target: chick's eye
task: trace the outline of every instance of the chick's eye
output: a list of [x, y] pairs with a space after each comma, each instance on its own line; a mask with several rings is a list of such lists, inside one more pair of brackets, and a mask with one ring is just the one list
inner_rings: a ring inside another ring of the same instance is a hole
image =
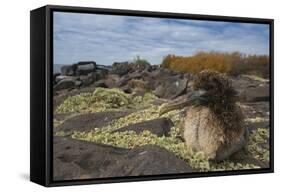
[[206, 85], [206, 87], [205, 85], [203, 89], [207, 91], [212, 90], [214, 87], [211, 85]]

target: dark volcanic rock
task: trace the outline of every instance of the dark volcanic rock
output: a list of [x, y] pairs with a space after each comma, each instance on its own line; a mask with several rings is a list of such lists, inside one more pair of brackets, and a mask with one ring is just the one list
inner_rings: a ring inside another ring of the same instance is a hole
[[129, 114], [134, 111], [124, 111], [120, 112], [99, 112], [95, 113], [81, 114], [68, 119], [65, 121], [54, 130], [57, 131], [63, 131], [68, 134], [70, 134], [74, 132], [75, 131], [82, 131], [80, 132], [86, 131], [90, 131], [94, 129], [95, 128], [99, 128], [103, 127], [107, 125], [113, 120], [123, 117]]
[[243, 113], [246, 117], [247, 118], [257, 118], [255, 117], [269, 118], [269, 113], [270, 107], [269, 102], [249, 102], [247, 103], [243, 103], [241, 107], [243, 111]]
[[250, 87], [242, 91], [241, 96], [241, 101], [252, 102], [269, 101], [270, 99], [270, 94], [269, 85], [263, 85], [255, 87]]
[[133, 93], [133, 91], [128, 85], [121, 88], [121, 90], [125, 93], [129, 94]]
[[144, 146], [129, 150], [127, 149], [119, 148], [107, 145], [98, 144], [90, 142], [75, 140], [70, 138], [60, 137], [54, 137], [53, 145], [54, 145], [53, 165], [54, 180], [70, 180], [75, 179], [98, 178], [133, 176], [152, 175], [183, 173], [193, 172], [192, 168], [185, 162], [177, 157], [173, 154], [165, 149], [157, 146], [149, 145]]
[[184, 78], [185, 79], [181, 79], [177, 77], [170, 77], [172, 78], [165, 80], [167, 81], [163, 81], [161, 85], [158, 86], [154, 92], [156, 96], [163, 98], [172, 99], [173, 99], [186, 93], [187, 84], [188, 80]]
[[247, 152], [246, 152], [242, 150], [243, 151], [240, 151], [236, 153], [231, 156], [230, 156], [229, 160], [232, 160], [230, 161], [234, 163], [247, 164], [252, 164], [256, 166], [259, 166], [261, 168], [269, 168], [269, 163], [261, 161], [253, 157], [249, 156], [249, 153], [247, 156]]
[[263, 162], [257, 159], [250, 157], [246, 157], [248, 158], [238, 159], [231, 159], [231, 161], [235, 163], [248, 164], [252, 164], [260, 167], [261, 168], [269, 168], [269, 163]]
[[112, 72], [112, 74], [116, 74], [122, 76], [129, 73], [132, 70], [131, 67], [132, 64], [128, 62], [114, 62], [112, 66], [111, 74]]
[[149, 82], [147, 81], [145, 81], [137, 79], [132, 79], [128, 82], [127, 86], [135, 91], [135, 92], [140, 93], [144, 95], [147, 91], [148, 89], [149, 91]]
[[75, 71], [76, 67], [75, 65], [64, 65], [66, 66], [62, 66], [61, 69], [61, 75], [66, 76], [71, 76], [75, 75]]
[[95, 79], [96, 81], [102, 79], [106, 78], [107, 74], [108, 74], [108, 70], [104, 69], [96, 69], [94, 75], [95, 73]]
[[137, 71], [129, 74], [124, 75], [121, 79], [120, 77], [120, 80], [115, 84], [119, 87], [121, 87], [127, 85], [130, 80], [135, 79], [133, 80], [139, 79], [143, 77], [143, 73]]
[[77, 64], [73, 64], [75, 65], [75, 75], [86, 75], [95, 71], [96, 67], [96, 62], [92, 61], [88, 61], [90, 62], [78, 62]]
[[172, 126], [173, 128], [173, 123], [170, 119], [164, 118], [159, 118], [161, 119], [156, 119], [142, 122], [130, 125], [119, 129], [114, 132], [134, 131], [137, 133], [140, 133], [144, 131], [145, 130], [147, 130], [154, 134], [155, 134], [158, 136], [168, 136], [171, 129]]
[[57, 83], [61, 81], [62, 80], [67, 79], [74, 80], [76, 79], [72, 76], [58, 75], [57, 75], [55, 79], [56, 84]]
[[235, 89], [239, 92], [240, 96], [240, 101], [243, 102], [254, 102], [269, 101], [270, 97], [269, 83], [265, 81], [266, 82], [262, 82], [255, 80], [254, 80], [246, 76], [240, 75], [241, 76], [233, 77], [229, 77], [232, 79], [232, 83]]
[[63, 113], [59, 114], [53, 114], [53, 119], [58, 121], [62, 121], [69, 117], [74, 116], [72, 115], [76, 115], [73, 113]]
[[151, 88], [158, 97], [168, 99], [174, 99], [186, 93], [187, 89], [187, 84], [190, 79], [192, 79], [192, 75], [189, 73], [182, 73], [169, 70], [167, 69], [159, 68], [156, 70], [152, 71], [149, 77], [150, 77], [149, 83], [151, 87]]
[[134, 91], [144, 93], [142, 92], [153, 91], [158, 97], [168, 99], [173, 99], [186, 93], [187, 83], [193, 76], [189, 73], [185, 73], [177, 72], [162, 68], [149, 65], [139, 65], [131, 63], [115, 63], [111, 72], [113, 74], [117, 74], [121, 76], [119, 80], [115, 81], [113, 86], [118, 88], [127, 90], [129, 88]]
[[64, 94], [61, 95], [57, 96], [54, 96], [53, 99], [53, 110], [55, 111], [59, 105], [61, 105], [68, 96]]
[[103, 79], [107, 76], [109, 70], [104, 67], [101, 65], [97, 66], [96, 62], [92, 61], [82, 61], [84, 62], [80, 62], [70, 65], [63, 66], [61, 69], [62, 72], [60, 76], [56, 78], [56, 82], [58, 82], [65, 79], [66, 78], [72, 77], [76, 77], [78, 81], [76, 83], [74, 86], [78, 87], [83, 86], [87, 86], [98, 80]]
[[139, 64], [127, 62], [114, 62], [112, 66], [112, 70], [111, 71], [112, 74], [116, 74], [120, 76], [122, 76], [133, 72], [150, 71], [152, 70], [152, 66], [149, 64]]
[[55, 86], [56, 82], [57, 84], [56, 79], [59, 75], [60, 77], [60, 73], [54, 73], [53, 76], [53, 83]]
[[106, 78], [105, 80], [104, 78], [104, 82], [108, 88], [112, 88], [116, 87], [116, 81], [117, 83], [120, 79], [119, 75], [113, 74], [108, 74]]
[[267, 128], [271, 127], [269, 126], [269, 122], [268, 120], [266, 121], [259, 122], [255, 122], [249, 123], [251, 122], [246, 123], [246, 127], [250, 130], [248, 131], [253, 131], [259, 128]]
[[83, 86], [83, 87], [88, 86], [94, 83], [95, 82], [96, 82], [105, 78], [106, 77], [108, 72], [105, 70], [101, 69], [97, 69], [93, 72], [89, 73], [85, 75], [81, 75], [79, 76], [79, 80], [80, 80]]
[[54, 87], [54, 91], [57, 91], [65, 89], [70, 89], [75, 87], [75, 85], [76, 79], [74, 78], [67, 77], [69, 78], [65, 78], [59, 81]]
[[87, 86], [91, 84], [95, 81], [95, 78], [93, 73], [88, 73], [90, 74], [84, 75], [79, 76], [79, 80], [82, 82], [83, 86]]
[[108, 87], [104, 79], [97, 81], [93, 84], [93, 87], [97, 87], [108, 88]]

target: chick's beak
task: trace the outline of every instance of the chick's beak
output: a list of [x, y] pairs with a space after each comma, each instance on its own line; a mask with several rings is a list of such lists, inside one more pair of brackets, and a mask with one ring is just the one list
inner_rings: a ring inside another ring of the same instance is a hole
[[173, 110], [180, 109], [191, 104], [195, 101], [199, 99], [200, 97], [206, 93], [206, 91], [204, 90], [199, 90], [197, 91], [193, 91], [187, 94], [187, 98], [182, 101], [176, 103], [170, 104], [169, 104], [166, 106], [165, 106], [161, 109], [159, 114], [161, 115], [168, 112]]
[[192, 102], [193, 101], [201, 97], [206, 94], [206, 90], [200, 89], [195, 91], [190, 92], [187, 96], [188, 101]]

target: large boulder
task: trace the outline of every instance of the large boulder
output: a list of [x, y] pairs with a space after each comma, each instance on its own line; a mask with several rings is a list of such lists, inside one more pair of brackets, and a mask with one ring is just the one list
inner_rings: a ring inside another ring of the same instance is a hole
[[55, 86], [56, 82], [57, 84], [56, 79], [59, 75], [60, 77], [60, 73], [54, 73], [53, 76], [53, 83]]
[[83, 61], [70, 65], [66, 65], [61, 67], [61, 75], [66, 76], [75, 76], [86, 75], [95, 71], [97, 67], [96, 62], [92, 61]]
[[85, 132], [94, 130], [94, 128], [100, 128], [106, 126], [112, 121], [125, 116], [128, 115], [133, 112], [131, 109], [130, 111], [110, 112], [99, 112], [95, 113], [81, 114], [73, 117], [66, 120], [59, 126], [54, 130], [57, 131], [62, 131], [66, 133], [67, 134], [71, 134], [75, 131]]
[[76, 64], [75, 65], [76, 70], [75, 71], [75, 75], [86, 75], [95, 71], [96, 67], [96, 62], [92, 61], [87, 61], [89, 62], [79, 62]]
[[159, 118], [161, 119], [156, 119], [142, 122], [130, 125], [119, 129], [114, 132], [134, 131], [137, 133], [140, 133], [146, 130], [147, 130], [156, 135], [161, 137], [162, 136], [168, 136], [170, 131], [173, 126], [173, 122], [169, 119], [165, 118]]
[[186, 173], [193, 172], [192, 168], [184, 161], [178, 158], [172, 153], [163, 148], [157, 146], [149, 145], [144, 146], [129, 150], [129, 149], [120, 148], [107, 145], [93, 143], [91, 142], [81, 141], [63, 137], [54, 137], [53, 143], [54, 147], [53, 158], [53, 168], [54, 180], [62, 180], [85, 179], [102, 178], [117, 177], [136, 176], [153, 175]]
[[97, 87], [108, 88], [108, 87], [104, 79], [96, 81], [93, 85], [93, 87]]
[[79, 80], [80, 80], [83, 87], [88, 86], [100, 80], [104, 79], [107, 75], [107, 70], [101, 69], [97, 69], [93, 72], [91, 72], [85, 75], [81, 75], [79, 76]]
[[270, 89], [268, 84], [264, 84], [266, 85], [262, 85], [253, 87], [249, 87], [241, 92], [240, 94], [241, 98], [241, 101], [250, 102], [254, 102], [269, 101], [270, 99]]
[[116, 82], [116, 86], [120, 87], [125, 86], [127, 85], [130, 80], [137, 80], [143, 78], [143, 73], [136, 71], [131, 73], [130, 73], [122, 76], [118, 82]]
[[70, 80], [74, 79], [73, 80], [75, 79], [71, 76], [59, 75], [58, 74], [55, 78], [55, 83], [57, 83], [64, 79], [72, 79]]
[[265, 162], [262, 161], [248, 155], [242, 154], [242, 155], [238, 153], [244, 153], [241, 151], [233, 155], [229, 158], [230, 161], [234, 163], [245, 164], [251, 164], [257, 166], [261, 168], [269, 168], [269, 163]]
[[80, 80], [82, 85], [85, 86], [87, 86], [91, 84], [95, 81], [95, 78], [94, 73], [90, 73], [86, 75], [81, 75], [79, 76], [79, 80]]
[[56, 85], [54, 85], [54, 91], [57, 91], [65, 89], [71, 89], [75, 87], [76, 83], [76, 78], [72, 77], [67, 77], [66, 79], [66, 77], [58, 81]]
[[88, 86], [99, 80], [104, 79], [105, 79], [108, 73], [108, 69], [104, 67], [99, 68], [94, 61], [90, 62], [79, 62], [76, 64], [64, 66], [61, 69], [62, 73], [61, 74], [57, 74], [53, 77], [54, 79], [54, 89], [55, 91], [72, 88], [79, 88]]
[[149, 82], [152, 82], [149, 84], [152, 90], [154, 90], [154, 92], [158, 97], [168, 99], [174, 99], [186, 93], [187, 89], [187, 83], [191, 80], [193, 76], [189, 73], [184, 73], [180, 72], [172, 71], [168, 69], [159, 68], [159, 69], [152, 71], [149, 77], [150, 78]]
[[129, 73], [132, 69], [131, 67], [132, 63], [126, 62], [115, 62], [112, 64], [112, 68], [111, 72], [112, 74], [116, 74], [120, 76], [122, 76]]
[[132, 90], [136, 92], [141, 92], [141, 93], [149, 91], [153, 91], [158, 97], [168, 99], [173, 99], [186, 93], [187, 83], [193, 76], [189, 73], [185, 73], [172, 71], [168, 69], [165, 69], [149, 65], [141, 65], [130, 63], [114, 63], [111, 73], [115, 73], [120, 75], [121, 77], [114, 85], [114, 86], [124, 90]]
[[253, 78], [243, 75], [239, 75], [241, 76], [233, 77], [229, 77], [232, 79], [232, 83], [235, 89], [236, 90], [237, 90], [240, 96], [240, 101], [243, 102], [254, 102], [269, 101], [270, 97], [270, 91], [269, 82], [266, 80], [262, 81], [260, 80], [256, 80], [256, 79], [252, 77]]
[[74, 65], [64, 65], [66, 66], [62, 66], [61, 69], [61, 75], [66, 76], [71, 76], [75, 75], [76, 66]]
[[108, 88], [112, 88], [116, 87], [116, 84], [120, 79], [119, 75], [113, 74], [108, 74], [106, 78], [105, 80], [104, 78], [104, 82]]
[[265, 121], [253, 122], [246, 122], [245, 125], [249, 130], [251, 132], [256, 130], [260, 128], [268, 128], [269, 130], [270, 124], [269, 120], [263, 120]]
[[246, 117], [247, 118], [256, 118], [258, 117], [269, 118], [270, 112], [270, 106], [269, 102], [248, 102], [246, 103], [240, 103], [240, 107], [243, 111], [243, 113]]
[[101, 69], [97, 68], [94, 73], [95, 78], [95, 82], [96, 81], [106, 78], [107, 74], [108, 74], [108, 70], [106, 69]]
[[141, 63], [120, 62], [114, 62], [112, 66], [111, 74], [117, 74], [121, 76], [134, 72], [150, 71], [154, 68], [149, 64], [143, 63], [139, 64]]
[[170, 78], [169, 78], [161, 83], [159, 86], [157, 86], [154, 92], [155, 95], [161, 98], [171, 99], [175, 99], [177, 97], [182, 95], [186, 93], [188, 80], [186, 78], [182, 79], [177, 77], [178, 76], [174, 76]]
[[119, 76], [114, 75], [112, 74], [108, 74], [110, 75], [106, 75], [106, 77], [98, 80], [94, 82], [93, 86], [96, 87], [111, 88], [117, 87], [116, 86], [116, 81], [120, 80], [119, 79]]
[[130, 89], [135, 91], [135, 92], [144, 94], [148, 91], [150, 87], [149, 88], [149, 83], [150, 82], [139, 79], [132, 79], [128, 82], [127, 87]]

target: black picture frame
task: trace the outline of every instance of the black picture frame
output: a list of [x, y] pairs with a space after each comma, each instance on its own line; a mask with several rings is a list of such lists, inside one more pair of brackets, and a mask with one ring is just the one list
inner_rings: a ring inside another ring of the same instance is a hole
[[[44, 186], [58, 186], [103, 183], [126, 182], [137, 181], [170, 179], [204, 177], [249, 174], [268, 173], [274, 173], [274, 80], [274, 19], [253, 18], [224, 16], [204, 15], [176, 13], [142, 11], [81, 7], [60, 6], [52, 5], [48, 5], [34, 10], [30, 11], [30, 63], [31, 67], [30, 86], [31, 87], [30, 94], [30, 125], [30, 179], [31, 181]], [[262, 169], [227, 171], [192, 173], [179, 174], [155, 176], [143, 176], [115, 178], [91, 179], [82, 180], [60, 181], [54, 181], [52, 178], [52, 154], [53, 150], [52, 141], [53, 127], [52, 129], [53, 105], [52, 97], [53, 59], [53, 34], [52, 30], [53, 20], [53, 12], [56, 11], [86, 13], [95, 13], [108, 15], [120, 15], [148, 17], [167, 18], [176, 18], [197, 20], [222, 21], [269, 24], [270, 28], [270, 168]]]

